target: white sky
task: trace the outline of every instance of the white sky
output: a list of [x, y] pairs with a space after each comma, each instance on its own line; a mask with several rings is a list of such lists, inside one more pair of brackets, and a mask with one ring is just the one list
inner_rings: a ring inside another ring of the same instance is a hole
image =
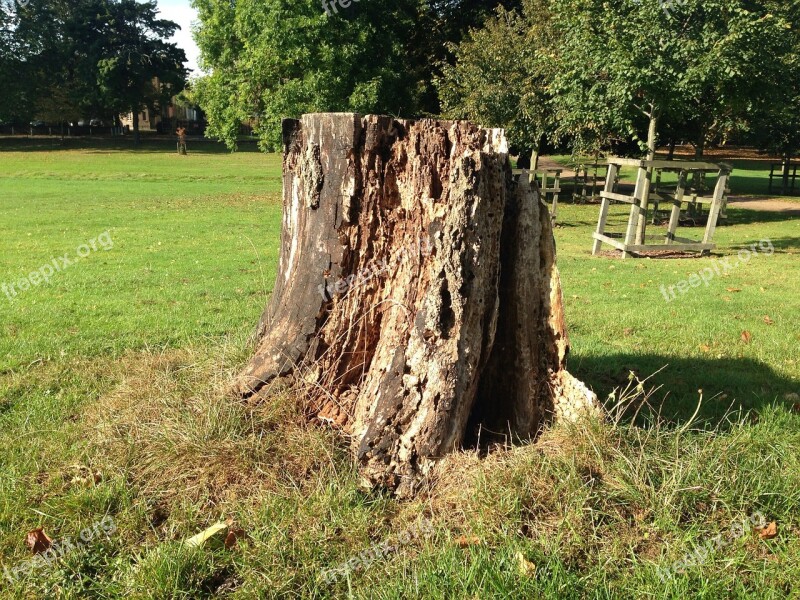
[[199, 51], [192, 37], [191, 28], [192, 23], [196, 18], [196, 12], [191, 5], [190, 0], [157, 0], [160, 11], [160, 17], [166, 19], [176, 22], [181, 28], [171, 40], [185, 51], [188, 61], [187, 67], [196, 74], [199, 74], [198, 61]]

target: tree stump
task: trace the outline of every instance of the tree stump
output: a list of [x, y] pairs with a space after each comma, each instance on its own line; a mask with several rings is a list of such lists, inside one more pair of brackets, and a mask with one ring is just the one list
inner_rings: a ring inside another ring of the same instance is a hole
[[283, 121], [283, 218], [279, 270], [272, 296], [257, 328], [257, 350], [233, 387], [238, 396], [255, 401], [268, 398], [267, 385], [277, 378], [289, 378], [303, 387], [299, 397], [309, 417], [335, 424], [349, 436], [365, 485], [386, 487], [400, 496], [412, 496], [438, 459], [481, 431], [532, 438], [550, 417], [576, 418], [584, 412], [600, 412], [595, 394], [565, 370], [568, 347], [554, 239], [547, 209], [524, 177], [513, 180], [503, 130], [482, 129], [466, 121], [398, 120], [385, 116], [327, 113]]

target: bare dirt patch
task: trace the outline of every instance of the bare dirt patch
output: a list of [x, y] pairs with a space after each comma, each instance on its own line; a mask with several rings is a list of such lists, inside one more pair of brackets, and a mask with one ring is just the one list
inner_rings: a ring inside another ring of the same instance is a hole
[[777, 198], [765, 197], [729, 197], [728, 207], [731, 208], [783, 213], [789, 216], [800, 216], [800, 200], [796, 201]]

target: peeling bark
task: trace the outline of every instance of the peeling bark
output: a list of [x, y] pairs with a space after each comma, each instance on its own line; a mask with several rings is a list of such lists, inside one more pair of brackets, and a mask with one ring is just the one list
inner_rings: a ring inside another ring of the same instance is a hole
[[479, 428], [530, 439], [552, 415], [575, 418], [585, 411], [597, 412], [596, 396], [565, 370], [569, 343], [565, 327], [554, 240], [547, 210], [524, 178], [512, 178], [504, 134], [465, 122], [395, 120], [389, 117], [337, 113], [308, 115], [284, 122], [284, 209], [279, 269], [274, 291], [257, 329], [257, 350], [235, 385], [239, 397], [259, 400], [272, 380], [288, 376], [304, 385], [302, 400], [309, 416], [332, 423], [348, 434], [366, 485], [387, 487], [401, 496], [412, 496], [437, 459], [458, 447]]

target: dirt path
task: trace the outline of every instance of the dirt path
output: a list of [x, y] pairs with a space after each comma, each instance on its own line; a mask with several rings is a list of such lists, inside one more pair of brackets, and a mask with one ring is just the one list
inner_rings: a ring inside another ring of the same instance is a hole
[[800, 216], [800, 201], [796, 201], [765, 197], [744, 197], [730, 196], [728, 204], [729, 208], [756, 210], [770, 212], [777, 212], [792, 216]]
[[576, 174], [574, 170], [569, 169], [561, 165], [561, 164], [549, 157], [544, 156], [540, 156], [538, 165], [539, 169], [562, 169], [561, 178], [568, 178], [575, 177]]

